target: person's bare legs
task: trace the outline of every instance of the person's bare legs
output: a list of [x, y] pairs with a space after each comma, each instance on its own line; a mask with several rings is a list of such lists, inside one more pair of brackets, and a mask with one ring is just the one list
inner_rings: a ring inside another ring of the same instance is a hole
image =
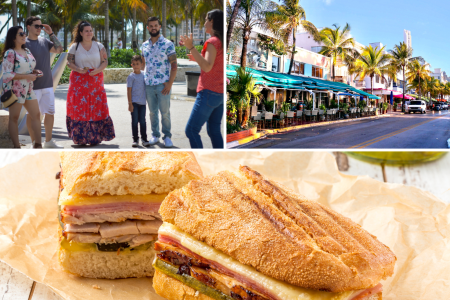
[[18, 121], [20, 114], [22, 106], [22, 104], [20, 104], [16, 102], [16, 103], [10, 106], [9, 109], [9, 119], [8, 128], [10, 136], [13, 142], [15, 148], [20, 148], [19, 136], [18, 133]]
[[54, 124], [54, 115], [49, 114], [45, 114], [44, 122], [45, 132], [45, 140], [46, 142], [50, 142], [52, 139], [52, 132]]
[[29, 128], [30, 136], [33, 136], [34, 138], [36, 148], [40, 148], [42, 147], [41, 140], [41, 131], [40, 112], [38, 104], [38, 102], [35, 98], [34, 100], [26, 100], [24, 106], [27, 109], [28, 113], [27, 119], [30, 118], [30, 127], [32, 128]]
[[32, 129], [32, 126], [31, 119], [27, 113], [26, 120], [26, 124], [28, 131], [29, 134], [32, 142], [36, 140], [35, 139], [34, 133]]

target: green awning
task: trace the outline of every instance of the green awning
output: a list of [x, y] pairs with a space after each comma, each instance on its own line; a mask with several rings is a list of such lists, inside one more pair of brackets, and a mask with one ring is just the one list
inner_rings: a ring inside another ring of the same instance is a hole
[[[344, 83], [328, 81], [321, 79], [308, 77], [297, 75], [288, 75], [288, 74], [259, 70], [247, 67], [246, 70], [252, 73], [253, 77], [256, 81], [257, 84], [282, 88], [287, 89], [295, 89], [302, 90], [307, 89], [321, 91], [330, 90], [336, 92], [352, 92], [370, 99], [380, 99], [382, 98], [357, 89]], [[237, 65], [227, 65], [226, 70], [227, 77], [235, 76], [235, 69], [240, 67]]]

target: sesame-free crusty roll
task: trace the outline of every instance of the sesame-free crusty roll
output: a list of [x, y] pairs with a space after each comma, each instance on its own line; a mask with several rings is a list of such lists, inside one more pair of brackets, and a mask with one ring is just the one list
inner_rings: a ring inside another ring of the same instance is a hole
[[[396, 258], [393, 252], [375, 237], [347, 218], [319, 203], [310, 201], [277, 183], [265, 178], [257, 172], [245, 166], [241, 166], [238, 174], [226, 171], [198, 180], [194, 180], [184, 187], [169, 194], [162, 203], [159, 212], [164, 222], [159, 231], [159, 238], [155, 250], [161, 250], [159, 256], [161, 270], [169, 270], [165, 274], [171, 276], [170, 265], [174, 263], [173, 256], [180, 254], [191, 258], [190, 276], [195, 277], [207, 285], [213, 281], [230, 283], [227, 289], [217, 285], [224, 295], [238, 292], [232, 288], [238, 286], [249, 293], [259, 295], [260, 299], [286, 299], [289, 289], [301, 288], [297, 296], [289, 294], [295, 300], [298, 295], [323, 291], [330, 293], [297, 299], [375, 299], [381, 294], [381, 280], [393, 275]], [[277, 281], [284, 289], [266, 290], [266, 286], [276, 286]], [[202, 268], [213, 269], [215, 273], [202, 274]], [[211, 255], [215, 250], [219, 254]]]

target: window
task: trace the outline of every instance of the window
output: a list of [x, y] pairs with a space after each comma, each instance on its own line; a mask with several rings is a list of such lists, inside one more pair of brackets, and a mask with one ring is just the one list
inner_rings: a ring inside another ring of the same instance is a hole
[[376, 83], [380, 83], [380, 76], [378, 75], [376, 75], [375, 80]]
[[280, 57], [273, 56], [272, 59], [272, 71], [275, 72], [279, 72], [280, 62]]
[[314, 46], [316, 47], [311, 47], [311, 51], [317, 53], [321, 51], [322, 47], [323, 46]]
[[312, 76], [314, 77], [323, 78], [323, 69], [318, 67], [313, 66], [312, 69]]
[[294, 61], [293, 69], [292, 70], [292, 74], [299, 75], [304, 75], [304, 64], [296, 61]]

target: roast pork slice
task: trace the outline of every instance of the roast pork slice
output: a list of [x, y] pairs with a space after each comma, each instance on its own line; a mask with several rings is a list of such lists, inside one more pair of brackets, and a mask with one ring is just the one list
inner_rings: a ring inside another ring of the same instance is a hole
[[137, 221], [137, 227], [141, 235], [142, 234], [157, 234], [158, 232], [159, 227], [161, 226], [163, 222], [159, 220], [154, 220], [152, 221]]
[[127, 221], [119, 223], [104, 223], [100, 225], [100, 229], [99, 230], [102, 238], [108, 238], [127, 235], [135, 235], [139, 234], [138, 227], [137, 229], [136, 221], [132, 221], [128, 220]]
[[68, 233], [67, 236], [67, 240], [70, 241], [81, 243], [99, 243], [101, 239], [101, 238], [100, 234], [94, 233]]
[[86, 223], [82, 225], [79, 225], [65, 224], [64, 228], [65, 232], [72, 233], [98, 233], [99, 231], [100, 225], [95, 223]]
[[157, 237], [156, 235], [144, 234], [143, 234], [135, 236], [129, 243], [130, 247], [135, 247], [146, 243], [152, 241], [156, 239]]

